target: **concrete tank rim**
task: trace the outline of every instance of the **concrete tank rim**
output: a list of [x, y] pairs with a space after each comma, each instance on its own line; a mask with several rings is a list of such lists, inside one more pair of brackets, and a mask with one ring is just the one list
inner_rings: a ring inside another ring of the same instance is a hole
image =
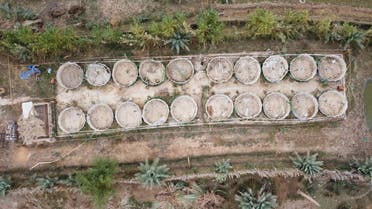
[[[263, 111], [266, 116], [271, 120], [282, 120], [288, 117], [291, 111], [290, 108], [289, 102], [290, 102], [287, 96], [284, 94], [280, 92], [274, 91], [275, 92], [271, 92], [267, 94], [264, 98], [262, 103], [263, 107]], [[275, 95], [279, 96], [285, 100], [286, 100], [287, 104], [288, 104], [288, 108], [287, 108], [285, 113], [282, 117], [278, 118], [271, 118], [267, 112], [265, 110], [265, 99], [269, 96], [273, 96], [271, 95]]]
[[[104, 86], [110, 81], [111, 77], [111, 71], [109, 67], [105, 64], [99, 62], [96, 62], [92, 63], [88, 63], [87, 65], [87, 69], [85, 73], [85, 77], [88, 83], [93, 86], [98, 87]], [[105, 69], [108, 74], [109, 75], [107, 80], [102, 84], [96, 84], [94, 83], [89, 79], [87, 73], [88, 75], [89, 66], [91, 66], [92, 65], [97, 65], [101, 66]]]
[[[84, 72], [80, 65], [75, 62], [72, 62], [68, 61], [59, 66], [59, 67], [57, 71], [56, 76], [57, 83], [63, 87], [63, 88], [71, 90], [80, 87], [84, 79]], [[61, 79], [60, 81], [60, 76], [62, 76], [61, 74], [65, 66], [67, 66], [68, 65], [72, 65], [77, 66], [81, 75], [82, 73], [82, 78], [78, 85], [75, 87], [68, 87], [64, 84], [63, 83]]]
[[[243, 56], [245, 57], [240, 57], [236, 62], [233, 69], [234, 74], [236, 79], [243, 84], [247, 85], [251, 85], [257, 82], [259, 79], [261, 75], [261, 65], [259, 61], [255, 58], [251, 56]], [[246, 82], [242, 81], [240, 77], [236, 76], [235, 71], [236, 73], [236, 67], [238, 63], [242, 60], [244, 59], [249, 59], [253, 61], [258, 67], [258, 74], [257, 72], [256, 78], [249, 82]]]
[[[91, 128], [95, 131], [104, 131], [108, 129], [109, 129], [109, 127], [108, 127], [104, 129], [100, 129], [94, 126], [91, 121], [90, 117], [91, 111], [92, 111], [99, 106], [103, 106], [109, 108], [111, 110], [112, 116], [113, 118], [114, 116], [114, 114], [112, 109], [108, 104], [104, 103], [97, 103], [99, 104], [95, 104], [89, 108], [86, 115], [87, 119], [87, 122], [90, 128]], [[112, 126], [113, 121], [112, 119], [112, 123], [111, 121], [110, 127]]]
[[[288, 73], [289, 67], [288, 62], [282, 55], [278, 55], [278, 54], [276, 55], [272, 55], [266, 58], [263, 63], [262, 66], [262, 73], [265, 79], [271, 83], [277, 83], [284, 79], [284, 78]], [[276, 57], [280, 59], [286, 61], [284, 62], [285, 64], [285, 70], [281, 76], [281, 77], [275, 80], [271, 80], [271, 79], [266, 77], [265, 72], [267, 70], [264, 70], [264, 65], [267, 60], [276, 58]]]
[[[301, 82], [305, 82], [310, 80], [314, 78], [317, 73], [318, 68], [317, 64], [315, 60], [310, 54], [304, 53], [302, 54], [300, 54], [293, 59], [291, 61], [289, 67], [289, 72], [292, 79], [293, 77], [293, 79]], [[299, 57], [301, 56], [307, 56], [305, 57], [310, 58], [311, 62], [314, 63], [315, 67], [315, 68], [312, 73], [311, 76], [310, 75], [307, 79], [303, 79], [295, 78], [297, 77], [293, 75], [292, 70], [292, 66], [294, 61]]]
[[[113, 67], [112, 74], [113, 81], [118, 85], [124, 87], [129, 87], [131, 86], [136, 82], [139, 75], [138, 68], [136, 64], [132, 61], [128, 59], [121, 59], [116, 62], [115, 63]], [[129, 63], [134, 65], [137, 71], [137, 75], [135, 80], [133, 81], [128, 85], [124, 85], [117, 81], [115, 74], [115, 71], [116, 73], [118, 63], [121, 63], [119, 62], [124, 62]]]
[[[246, 93], [242, 93], [238, 95], [235, 99], [234, 104], [234, 109], [238, 116], [245, 119], [252, 119], [257, 117], [261, 114], [262, 110], [262, 103], [261, 99], [257, 95], [250, 92], [244, 92]], [[254, 115], [249, 117], [244, 116], [240, 114], [238, 110], [235, 108], [237, 107], [236, 102], [241, 98], [245, 96], [247, 95], [251, 96], [257, 100], [255, 101], [259, 101], [259, 109], [260, 111]]]
[[[341, 116], [345, 114], [348, 107], [348, 104], [346, 96], [335, 90], [327, 90], [323, 92], [322, 92], [318, 99], [319, 109], [319, 111], [323, 114], [328, 117], [337, 117]], [[321, 98], [327, 93], [334, 93], [341, 97], [342, 99], [345, 103], [342, 109], [343, 110], [339, 113], [335, 115], [329, 115], [329, 114], [324, 112], [321, 107], [320, 102]]]
[[[327, 55], [323, 57], [320, 62], [318, 72], [319, 70], [319, 75], [321, 78], [331, 82], [338, 81], [344, 78], [346, 74], [347, 68], [347, 66], [344, 59], [343, 58], [336, 55]], [[328, 58], [333, 58], [340, 62], [342, 68], [342, 72], [337, 78], [333, 79], [326, 78], [323, 74], [322, 76], [322, 69], [321, 71], [323, 61]]]
[[[164, 64], [160, 61], [152, 59], [146, 59], [141, 61], [138, 69], [140, 79], [147, 85], [150, 86], [157, 86], [163, 83], [166, 79], [165, 76], [166, 78], [166, 72]], [[163, 73], [163, 78], [161, 82], [160, 80], [160, 82], [156, 84], [152, 84], [144, 79], [142, 74], [141, 73], [142, 67], [144, 63], [148, 63], [146, 62], [153, 62], [160, 63], [161, 65], [161, 66]]]
[[158, 98], [153, 98], [146, 102], [143, 108], [142, 115], [142, 117], [145, 123], [151, 126], [156, 126], [156, 124], [154, 124], [148, 121], [145, 116], [145, 110], [147, 106], [148, 108], [149, 103], [152, 102], [157, 101], [161, 103], [166, 107], [167, 111], [167, 120], [164, 123], [161, 124], [161, 125], [165, 123], [166, 123], [166, 122], [167, 121], [169, 116], [169, 112], [170, 112], [168, 104], [163, 100]]
[[[125, 129], [131, 129], [139, 127], [142, 123], [142, 111], [140, 107], [135, 103], [131, 101], [127, 101], [123, 102], [120, 102], [115, 111], [115, 118], [116, 122], [120, 125], [119, 126]], [[125, 105], [128, 104], [132, 105], [137, 109], [139, 110], [140, 114], [141, 118], [140, 116], [140, 121], [132, 128], [133, 127], [129, 128], [124, 126], [126, 125], [121, 124], [121, 121], [120, 121], [118, 116], [120, 108]]]
[[[209, 119], [218, 121], [222, 120], [226, 120], [226, 119], [230, 118], [234, 110], [234, 103], [230, 97], [224, 94], [220, 93], [212, 95], [208, 98], [205, 104], [205, 111]], [[221, 119], [213, 119], [209, 113], [207, 107], [208, 107], [208, 103], [213, 99], [218, 97], [222, 97], [221, 98], [227, 99], [227, 101], [231, 104], [230, 106], [230, 110], [227, 118]]]
[[[169, 61], [169, 62], [165, 68], [165, 72], [168, 79], [174, 83], [179, 84], [185, 84], [189, 82], [192, 78], [194, 76], [195, 70], [193, 63], [188, 59], [183, 57], [178, 57], [180, 58], [176, 58]], [[177, 81], [173, 80], [171, 76], [168, 75], [168, 68], [171, 63], [179, 61], [180, 60], [187, 61], [190, 65], [192, 69], [192, 72], [189, 78], [186, 80], [182, 82]]]
[[[208, 63], [206, 67], [206, 72], [208, 79], [214, 83], [218, 83], [216, 84], [223, 83], [229, 81], [232, 77], [234, 73], [234, 66], [232, 62], [226, 57], [222, 56], [217, 56], [219, 57], [213, 57]], [[214, 80], [216, 79], [211, 78], [209, 71], [211, 63], [215, 60], [219, 60], [217, 59], [223, 59], [227, 61], [227, 62], [230, 66], [231, 71], [230, 75], [225, 79], [220, 81]]]
[[299, 92], [295, 94], [291, 99], [291, 104], [293, 99], [293, 98], [297, 96], [305, 95], [306, 97], [311, 98], [311, 99], [313, 102], [315, 111], [314, 112], [312, 116], [308, 117], [301, 117], [301, 116], [297, 114], [297, 113], [292, 107], [292, 112], [295, 117], [300, 120], [308, 120], [312, 119], [317, 115], [319, 107], [318, 101], [315, 96], [307, 92]]
[[[181, 95], [174, 99], [172, 103], [171, 102], [170, 111], [171, 115], [174, 120], [179, 123], [185, 123], [190, 122], [194, 120], [196, 116], [198, 111], [198, 107], [197, 104], [194, 99], [190, 96], [185, 94], [186, 95]], [[174, 110], [173, 112], [174, 108], [175, 102], [178, 98], [178, 100], [184, 98], [190, 99], [190, 100], [193, 104], [194, 108], [195, 106], [195, 110], [194, 112], [191, 120], [186, 122], [179, 120], [175, 115]]]
[[[82, 109], [78, 107], [74, 106], [70, 106], [63, 109], [58, 115], [57, 123], [59, 128], [64, 132], [69, 134], [71, 133], [75, 133], [79, 132], [82, 128], [84, 128], [86, 121], [86, 115]], [[67, 130], [62, 124], [61, 118], [64, 113], [73, 109], [74, 109], [81, 113], [82, 113], [83, 117], [84, 118], [82, 118], [84, 122], [82, 123], [81, 127], [77, 128], [79, 130], [75, 131], [71, 131], [73, 132]]]

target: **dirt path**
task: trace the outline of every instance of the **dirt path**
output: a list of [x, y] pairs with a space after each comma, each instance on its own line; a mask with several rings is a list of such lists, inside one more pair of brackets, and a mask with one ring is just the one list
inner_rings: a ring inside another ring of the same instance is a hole
[[216, 9], [224, 15], [219, 18], [225, 21], [246, 21], [248, 13], [258, 8], [270, 9], [270, 11], [280, 15], [284, 14], [288, 10], [308, 10], [312, 19], [321, 19], [327, 17], [339, 21], [347, 21], [355, 23], [364, 24], [372, 24], [372, 9], [368, 8], [361, 8], [345, 6], [336, 5], [320, 4], [304, 4], [282, 3], [260, 2], [262, 3], [255, 3], [233, 4], [224, 4], [215, 6]]

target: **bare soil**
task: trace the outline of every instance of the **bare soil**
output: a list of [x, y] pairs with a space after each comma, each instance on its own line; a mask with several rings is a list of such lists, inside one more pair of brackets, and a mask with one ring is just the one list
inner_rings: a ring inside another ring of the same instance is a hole
[[228, 119], [231, 115], [233, 112], [233, 101], [227, 96], [223, 94], [217, 94], [208, 98], [208, 99], [205, 105], [206, 109], [206, 112], [208, 116], [211, 120], [221, 120]]
[[102, 131], [107, 129], [111, 127], [114, 118], [112, 109], [106, 104], [98, 104], [89, 108], [88, 112], [87, 113], [87, 121], [88, 123], [91, 128], [98, 131]]
[[345, 61], [341, 58], [336, 56], [329, 56], [322, 58], [322, 59], [319, 66], [319, 73], [320, 77], [326, 81], [337, 81], [342, 79], [345, 75], [347, 68]]
[[138, 71], [137, 67], [134, 63], [127, 59], [123, 59], [118, 61], [114, 64], [112, 75], [114, 81], [119, 85], [124, 87], [128, 87], [134, 84], [136, 81], [138, 77]]
[[143, 109], [143, 118], [145, 122], [149, 125], [161, 125], [163, 124], [167, 121], [169, 113], [169, 108], [167, 104], [167, 103], [160, 99], [152, 99], [146, 103]]
[[197, 114], [198, 110], [197, 104], [196, 103], [192, 97], [187, 95], [182, 95], [178, 97], [172, 102], [172, 103], [170, 108], [172, 117], [177, 121], [181, 123], [185, 123], [194, 120]]
[[138, 105], [130, 101], [126, 101], [128, 102], [121, 103], [117, 109], [116, 110], [115, 116], [116, 120], [121, 127], [124, 128], [133, 128], [137, 127], [142, 124], [142, 114], [141, 110]]
[[336, 117], [345, 113], [348, 105], [345, 97], [342, 93], [335, 91], [329, 91], [322, 93], [319, 98], [319, 110], [324, 114], [330, 117]]
[[84, 78], [84, 73], [80, 66], [78, 64], [74, 63], [67, 62], [60, 66], [57, 72], [57, 80], [59, 84], [65, 88], [70, 89], [74, 89], [80, 86]]
[[143, 61], [142, 61], [139, 67], [139, 74], [142, 81], [149, 85], [153, 86], [161, 84], [165, 79], [165, 68], [163, 64], [161, 62], [152, 60], [145, 60]]
[[85, 74], [86, 80], [87, 78], [88, 83], [94, 86], [101, 86], [105, 85], [109, 81], [111, 77], [111, 73], [109, 68], [105, 65], [101, 63], [92, 63], [87, 65], [87, 69]]
[[266, 80], [273, 83], [281, 81], [284, 78], [288, 71], [288, 64], [287, 60], [283, 57], [279, 55], [275, 55], [267, 58], [262, 65], [262, 71], [264, 76]]
[[86, 121], [85, 116], [85, 114], [80, 108], [76, 107], [70, 107], [65, 109], [59, 114], [58, 119], [58, 125], [60, 129], [67, 133], [75, 133], [81, 130], [84, 126]]
[[233, 65], [229, 59], [222, 57], [215, 57], [217, 58], [212, 58], [209, 62], [207, 68], [207, 75], [210, 80], [216, 83], [220, 83], [227, 82], [232, 77], [233, 73]]
[[257, 82], [261, 74], [261, 68], [260, 64], [255, 58], [247, 56], [248, 57], [242, 57], [235, 63], [234, 68], [234, 74], [237, 80], [244, 84], [248, 85]]
[[244, 93], [240, 95], [235, 99], [234, 103], [234, 107], [236, 112], [240, 117], [245, 118], [254, 118], [258, 116], [261, 113], [262, 109], [262, 104], [261, 99], [257, 96], [251, 93]]
[[266, 116], [270, 118], [271, 119], [280, 120], [285, 118], [289, 115], [290, 111], [290, 106], [288, 98], [283, 94], [276, 92], [270, 92], [263, 100], [263, 110]]
[[168, 64], [166, 68], [166, 72], [168, 79], [169, 79], [176, 83], [181, 84], [188, 82], [190, 80], [194, 73], [194, 67], [190, 60], [183, 58], [179, 58], [177, 59], [171, 60]]
[[316, 98], [312, 95], [307, 93], [297, 93], [296, 95], [292, 97], [291, 102], [292, 113], [299, 119], [302, 120], [307, 120], [311, 119], [316, 116], [316, 115], [318, 111], [318, 102]]
[[300, 81], [307, 81], [313, 78], [317, 72], [317, 65], [314, 59], [314, 58], [309, 55], [305, 54], [301, 54], [292, 60], [290, 64], [290, 73], [293, 78]]

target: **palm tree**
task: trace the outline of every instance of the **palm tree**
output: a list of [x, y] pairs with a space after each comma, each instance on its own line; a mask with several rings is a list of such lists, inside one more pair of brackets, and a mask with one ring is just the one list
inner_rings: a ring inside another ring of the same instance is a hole
[[136, 179], [140, 182], [146, 187], [144, 188], [150, 189], [154, 187], [154, 186], [158, 186], [162, 184], [163, 183], [162, 181], [169, 176], [168, 174], [169, 168], [165, 165], [159, 165], [159, 158], [156, 158], [152, 163], [151, 165], [147, 159], [145, 163], [141, 163], [139, 167], [140, 172], [136, 174]]
[[181, 50], [184, 50], [189, 51], [188, 45], [190, 40], [190, 36], [188, 34], [180, 33], [174, 33], [172, 37], [164, 43], [167, 45], [170, 45], [172, 50], [176, 50], [177, 54], [179, 54]]
[[76, 180], [80, 187], [83, 193], [88, 194], [92, 196], [95, 203], [98, 208], [104, 208], [105, 205], [110, 196], [114, 194], [114, 187], [113, 189], [114, 181], [114, 175], [116, 172], [118, 167], [118, 163], [116, 161], [108, 159], [99, 158], [94, 161], [94, 166], [86, 171], [81, 173], [77, 175]]
[[188, 194], [184, 195], [183, 196], [179, 198], [185, 208], [189, 208], [208, 209], [212, 209], [217, 208], [223, 203], [224, 199], [223, 197], [217, 194], [213, 191], [209, 191], [204, 189], [197, 184], [195, 183], [187, 190]]
[[271, 209], [277, 207], [277, 197], [269, 193], [264, 192], [264, 187], [262, 187], [258, 193], [257, 196], [255, 195], [251, 188], [249, 188], [244, 192], [240, 192], [235, 196], [235, 200], [239, 202], [239, 207], [242, 209]]
[[310, 175], [314, 175], [318, 173], [322, 170], [321, 166], [323, 165], [323, 161], [316, 161], [318, 153], [316, 153], [312, 155], [308, 152], [306, 156], [301, 156], [296, 153], [295, 152], [296, 156], [294, 157], [290, 157], [296, 168], [300, 170], [306, 174]]
[[354, 159], [350, 164], [350, 167], [360, 173], [368, 177], [372, 180], [372, 157], [367, 158], [363, 161], [358, 160]]

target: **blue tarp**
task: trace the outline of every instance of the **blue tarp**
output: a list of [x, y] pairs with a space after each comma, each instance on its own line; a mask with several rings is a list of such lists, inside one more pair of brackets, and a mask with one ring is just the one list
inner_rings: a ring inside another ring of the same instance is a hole
[[20, 79], [23, 80], [31, 78], [33, 75], [37, 75], [41, 74], [41, 72], [38, 68], [37, 69], [35, 65], [30, 65], [26, 68], [29, 70], [25, 71], [22, 71], [20, 74]]

